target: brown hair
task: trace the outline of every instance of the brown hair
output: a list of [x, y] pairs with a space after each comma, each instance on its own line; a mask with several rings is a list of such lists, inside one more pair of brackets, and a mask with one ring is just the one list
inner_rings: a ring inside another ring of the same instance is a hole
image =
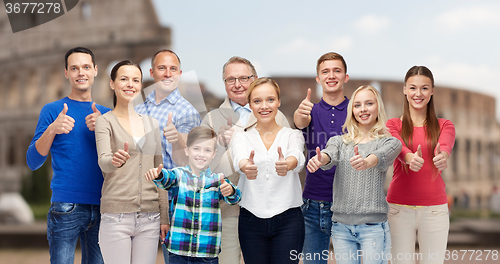
[[[437, 144], [440, 134], [440, 128], [438, 119], [436, 115], [433, 100], [433, 96], [432, 94], [427, 106], [426, 118], [424, 122], [426, 136], [428, 140], [427, 148], [432, 157], [434, 157], [434, 150]], [[410, 112], [408, 100], [409, 99], [405, 98], [404, 103], [404, 110], [402, 120], [402, 126], [401, 137], [406, 145], [411, 149], [412, 144], [413, 128], [413, 123]], [[434, 88], [434, 80], [432, 72], [427, 67], [423, 66], [413, 66], [407, 72], [404, 80], [404, 84], [406, 87], [406, 83], [411, 76], [421, 75], [427, 77], [431, 80], [432, 86]], [[416, 151], [416, 149], [412, 149], [412, 153]]]
[[340, 60], [342, 63], [344, 67], [345, 72], [347, 75], [347, 65], [344, 59], [340, 54], [333, 52], [329, 52], [324, 54], [318, 59], [316, 68], [317, 74], [319, 74], [319, 70], [320, 64], [324, 62], [324, 61], [333, 60]]
[[[129, 60], [125, 60], [117, 63], [112, 69], [110, 75], [111, 80], [112, 80], [114, 83], [117, 77], [117, 71], [123, 66], [134, 66], [139, 69], [139, 70], [141, 74], [141, 83], [142, 81], [142, 70], [139, 64], [136, 63]], [[116, 107], [117, 101], [116, 93], [113, 93], [113, 106]], [[144, 98], [143, 92], [144, 93], [142, 89], [141, 90], [141, 94]]]
[[[205, 126], [199, 126], [194, 128], [189, 132], [187, 137], [186, 146], [189, 147], [192, 145], [195, 140], [200, 139], [208, 139], [206, 140], [212, 139], [216, 137], [216, 133], [210, 128]], [[217, 144], [216, 142], [215, 140], [215, 144]], [[214, 145], [215, 149], [216, 145]]]
[[257, 76], [257, 73], [254, 66], [253, 65], [249, 60], [241, 57], [236, 56], [232, 56], [223, 66], [223, 80], [224, 78], [225, 72], [227, 65], [234, 63], [238, 63], [245, 64], [249, 67], [252, 72], [253, 76]]
[[261, 78], [254, 80], [250, 85], [247, 91], [247, 98], [246, 96], [247, 102], [251, 103], [250, 102], [250, 100], [251, 94], [255, 88], [266, 83], [272, 85], [277, 93], [278, 99], [280, 99], [280, 89], [276, 81], [268, 77], [261, 77]]

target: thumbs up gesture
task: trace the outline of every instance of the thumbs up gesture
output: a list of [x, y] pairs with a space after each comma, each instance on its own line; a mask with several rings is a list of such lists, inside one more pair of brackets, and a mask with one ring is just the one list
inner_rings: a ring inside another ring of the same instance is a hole
[[350, 159], [351, 166], [355, 169], [359, 171], [360, 170], [364, 170], [368, 169], [368, 164], [366, 160], [359, 154], [359, 151], [358, 146], [355, 146], [354, 149], [354, 156], [351, 158]]
[[130, 156], [128, 153], [129, 143], [127, 142], [124, 143], [124, 148], [122, 149], [118, 149], [118, 151], [114, 153], [111, 163], [116, 167], [119, 168], [123, 166], [130, 157]]
[[73, 129], [75, 121], [73, 118], [67, 115], [68, 107], [66, 103], [64, 103], [64, 106], [62, 111], [61, 111], [56, 119], [50, 126], [50, 127], [54, 132], [56, 134], [68, 134]]
[[86, 116], [85, 121], [86, 119], [86, 124], [89, 130], [91, 131], [95, 131], [95, 124], [97, 117], [101, 115], [101, 112], [97, 109], [96, 104], [97, 103], [93, 102], [92, 107], [93, 113]]
[[168, 115], [168, 118], [167, 123], [163, 130], [164, 131], [164, 135], [168, 142], [172, 144], [178, 142], [179, 140], [179, 134], [175, 126], [172, 121], [172, 114], [171, 111]]
[[233, 123], [232, 122], [232, 118], [229, 116], [227, 120], [227, 125], [224, 125], [220, 127], [218, 134], [218, 141], [219, 145], [223, 146], [227, 146], [230, 142], [234, 133]]
[[307, 95], [305, 99], [301, 102], [297, 110], [296, 110], [300, 118], [308, 118], [310, 115], [311, 111], [313, 107], [313, 103], [310, 101], [311, 97], [311, 90], [312, 89], [308, 88]]
[[277, 174], [277, 175], [282, 176], [286, 176], [289, 169], [288, 170], [288, 166], [287, 162], [284, 157], [281, 147], [279, 147], [277, 148], [278, 154], [279, 156], [278, 161], [275, 162], [275, 166]]
[[422, 167], [424, 163], [424, 159], [422, 158], [422, 154], [421, 145], [418, 145], [417, 150], [413, 155], [409, 163], [409, 169], [415, 172], [418, 172]]
[[309, 172], [313, 173], [319, 169], [320, 167], [324, 165], [328, 162], [320, 151], [320, 147], [316, 147], [316, 155], [309, 160], [307, 164], [307, 168]]
[[441, 152], [440, 148], [440, 144], [438, 143], [435, 148], [433, 162], [436, 167], [439, 171], [441, 171], [447, 168], [447, 156], [445, 153], [447, 152]]
[[159, 174], [161, 173], [163, 168], [163, 164], [160, 164], [157, 168], [153, 168], [146, 172], [145, 176], [146, 180], [152, 181], [153, 180], [157, 178], [158, 178]]
[[225, 181], [224, 174], [220, 173], [220, 183], [221, 183], [219, 187], [221, 194], [225, 197], [230, 196], [234, 194], [234, 190], [232, 186], [228, 183]]
[[257, 172], [257, 167], [254, 162], [254, 156], [255, 152], [252, 150], [250, 154], [249, 158], [246, 163], [241, 169], [246, 175], [248, 180], [254, 180], [257, 178], [258, 170]]

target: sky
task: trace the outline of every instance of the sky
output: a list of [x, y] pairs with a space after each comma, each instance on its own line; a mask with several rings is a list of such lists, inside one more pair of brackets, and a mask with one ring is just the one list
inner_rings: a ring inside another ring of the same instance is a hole
[[315, 76], [316, 61], [324, 53], [334, 51], [342, 54], [348, 64], [348, 73], [351, 78], [368, 78], [382, 80], [402, 81], [407, 70], [414, 65], [425, 65], [432, 70], [437, 85], [469, 90], [495, 96], [497, 100], [497, 120], [500, 116], [500, 90], [497, 86], [500, 69], [500, 1], [427, 0], [415, 1], [349, 1], [323, 0], [301, 1], [292, 0], [284, 1], [261, 0], [243, 1], [175, 1], [153, 0], [160, 23], [172, 29], [172, 48], [181, 58], [183, 72], [190, 72], [211, 91], [221, 97], [226, 95], [222, 78], [222, 66], [232, 55], [248, 58], [255, 66], [259, 76]]

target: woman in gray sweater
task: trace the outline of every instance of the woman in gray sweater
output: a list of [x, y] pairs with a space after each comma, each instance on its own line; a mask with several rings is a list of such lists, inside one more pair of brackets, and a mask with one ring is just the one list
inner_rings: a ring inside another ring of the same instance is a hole
[[401, 142], [389, 134], [385, 126], [387, 120], [382, 100], [378, 91], [371, 86], [367, 85], [358, 88], [353, 94], [348, 106], [347, 118], [343, 128], [345, 134], [330, 138], [324, 150], [316, 149], [317, 154], [307, 163], [307, 168], [311, 173], [320, 168], [326, 170], [337, 165], [333, 187], [333, 204], [331, 210], [333, 211], [332, 240], [335, 254], [328, 257], [335, 258], [337, 263], [342, 264], [361, 263], [361, 257], [364, 264], [387, 263], [390, 257], [390, 250], [391, 246], [389, 225], [387, 221], [388, 205], [385, 198], [384, 185], [387, 171], [401, 150]]

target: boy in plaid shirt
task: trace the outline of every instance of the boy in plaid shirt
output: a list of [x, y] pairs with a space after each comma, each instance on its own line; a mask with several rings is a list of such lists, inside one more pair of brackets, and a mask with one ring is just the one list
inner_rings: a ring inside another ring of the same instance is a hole
[[147, 172], [145, 176], [147, 180], [153, 180], [159, 188], [172, 189], [178, 195], [171, 223], [170, 231], [166, 238], [166, 242], [171, 264], [180, 263], [218, 263], [218, 255], [220, 250], [222, 225], [219, 200], [223, 199], [229, 204], [237, 204], [241, 198], [240, 190], [220, 173], [211, 173], [209, 166], [216, 153], [216, 136], [214, 131], [207, 127], [196, 127], [189, 132], [185, 150], [189, 160], [189, 165], [185, 167], [180, 167], [169, 170], [163, 169], [163, 164]]

